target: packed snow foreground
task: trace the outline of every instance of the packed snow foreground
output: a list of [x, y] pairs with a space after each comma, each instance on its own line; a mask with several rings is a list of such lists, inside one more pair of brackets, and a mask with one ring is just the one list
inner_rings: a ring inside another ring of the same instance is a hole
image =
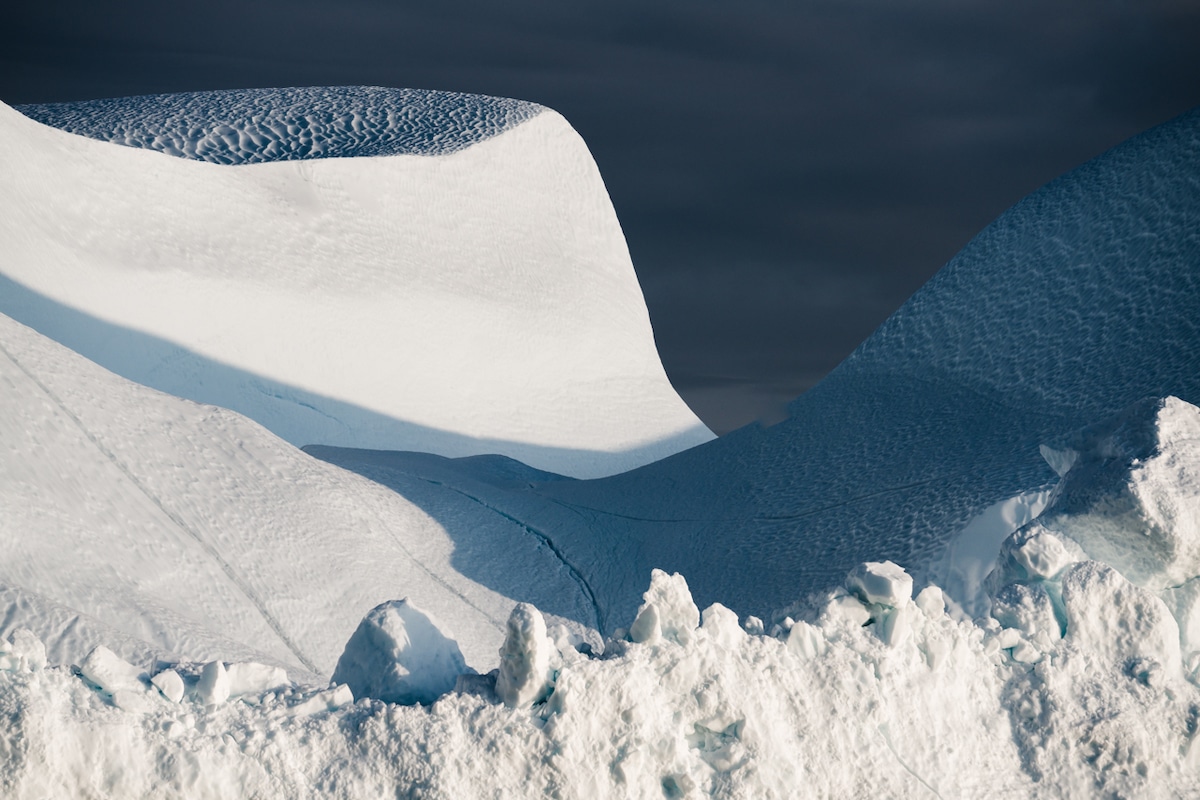
[[915, 589], [912, 577], [892, 561], [862, 563], [836, 588], [803, 598], [770, 621], [739, 617], [720, 603], [698, 611], [683, 576], [655, 571], [636, 616], [597, 649], [523, 602], [508, 618], [497, 670], [481, 675], [470, 670], [448, 628], [406, 598], [382, 604], [368, 613], [347, 643], [329, 685], [297, 684], [278, 666], [249, 662], [127, 662], [100, 645], [75, 665], [48, 665], [43, 643], [23, 629], [0, 646], [0, 717], [4, 796], [359, 797], [373, 796], [744, 797], [1195, 796], [1200, 767], [1200, 409], [1171, 397], [1142, 402], [1069, 438], [1070, 448], [1044, 450], [1062, 476], [1040, 515], [1008, 536], [985, 582], [988, 614], [969, 620], [934, 584]]

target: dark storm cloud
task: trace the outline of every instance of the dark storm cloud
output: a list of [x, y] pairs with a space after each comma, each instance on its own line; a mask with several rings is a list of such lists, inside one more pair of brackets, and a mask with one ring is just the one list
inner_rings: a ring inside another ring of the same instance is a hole
[[12, 103], [212, 88], [361, 83], [471, 91], [537, 100], [562, 112], [582, 134], [601, 166], [641, 278], [666, 366], [680, 392], [719, 430], [778, 413], [782, 403], [817, 381], [984, 225], [1027, 192], [1125, 138], [1200, 103], [1200, 7], [1191, 2], [896, 0], [594, 2], [463, 2], [409, 7], [390, 2], [267, 2], [192, 5], [29, 3], [11, 13], [0, 37], [0, 98]]

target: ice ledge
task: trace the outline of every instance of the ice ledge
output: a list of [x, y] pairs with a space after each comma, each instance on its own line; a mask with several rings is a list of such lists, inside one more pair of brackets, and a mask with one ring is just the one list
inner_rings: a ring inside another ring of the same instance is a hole
[[252, 89], [149, 95], [78, 102], [18, 105], [17, 110], [39, 122], [77, 135], [200, 161], [230, 165], [323, 158], [395, 155], [443, 155], [457, 152], [514, 127], [546, 110], [544, 106], [525, 101], [453, 92], [362, 86]]

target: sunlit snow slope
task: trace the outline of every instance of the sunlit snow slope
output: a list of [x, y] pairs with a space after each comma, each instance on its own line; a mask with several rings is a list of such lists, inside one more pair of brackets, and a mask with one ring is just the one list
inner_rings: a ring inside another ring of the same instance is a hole
[[[491, 669], [508, 612], [517, 600], [536, 602], [558, 616], [595, 621], [590, 600], [573, 575], [540, 539], [523, 529], [475, 531], [465, 524], [452, 538], [435, 519], [398, 495], [360, 477], [310, 458], [253, 422], [227, 410], [175, 398], [122, 379], [22, 325], [0, 315], [0, 443], [0, 633], [27, 626], [47, 642], [53, 662], [76, 663], [101, 642], [140, 664], [159, 658], [253, 658], [287, 666], [290, 674], [329, 677], [343, 646], [364, 614], [378, 603], [407, 596], [435, 614], [461, 639], [469, 664]], [[456, 518], [469, 523], [473, 510], [460, 499]]]
[[500, 452], [542, 469], [582, 477], [617, 473], [713, 438], [672, 389], [658, 360], [648, 316], [617, 219], [588, 149], [561, 116], [535, 104], [447, 93], [353, 88], [205, 93], [25, 107], [27, 114], [84, 136], [49, 127], [0, 106], [0, 311], [128, 378], [170, 393], [240, 411], [291, 442], [434, 452], [452, 456]]
[[[606, 620], [620, 620], [635, 606], [647, 571], [654, 567], [685, 573], [701, 605], [718, 600], [743, 613], [765, 614], [805, 592], [829, 586], [862, 559], [890, 559], [953, 590], [952, 571], [974, 569], [994, 556], [1004, 535], [1039, 509], [1038, 489], [1057, 479], [1038, 449], [1143, 397], [1172, 395], [1200, 403], [1200, 112], [1192, 112], [1134, 138], [1031, 194], [991, 224], [824, 381], [791, 404], [791, 418], [770, 428], [750, 427], [639, 470], [596, 482], [558, 482], [519, 492], [488, 490], [465, 468], [437, 464], [437, 480], [487, 492], [487, 501], [539, 529], [553, 531], [558, 546], [592, 585]], [[377, 476], [404, 491], [408, 475], [431, 475], [430, 460], [398, 455], [384, 456], [315, 450], [318, 455]], [[944, 563], [951, 549], [973, 564]], [[969, 542], [955, 541], [970, 524]]]

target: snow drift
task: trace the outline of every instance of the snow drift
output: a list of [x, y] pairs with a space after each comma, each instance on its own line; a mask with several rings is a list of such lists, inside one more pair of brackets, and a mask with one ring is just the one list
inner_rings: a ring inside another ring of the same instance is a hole
[[237, 410], [291, 442], [434, 452], [454, 456], [497, 452], [552, 472], [588, 477], [619, 472], [713, 438], [670, 387], [656, 352], [647, 312], [617, 219], [588, 149], [560, 115], [532, 103], [434, 92], [354, 88], [206, 93], [26, 107], [27, 114], [88, 136], [59, 131], [0, 106], [0, 242], [0, 310], [124, 376], [168, 393]]

